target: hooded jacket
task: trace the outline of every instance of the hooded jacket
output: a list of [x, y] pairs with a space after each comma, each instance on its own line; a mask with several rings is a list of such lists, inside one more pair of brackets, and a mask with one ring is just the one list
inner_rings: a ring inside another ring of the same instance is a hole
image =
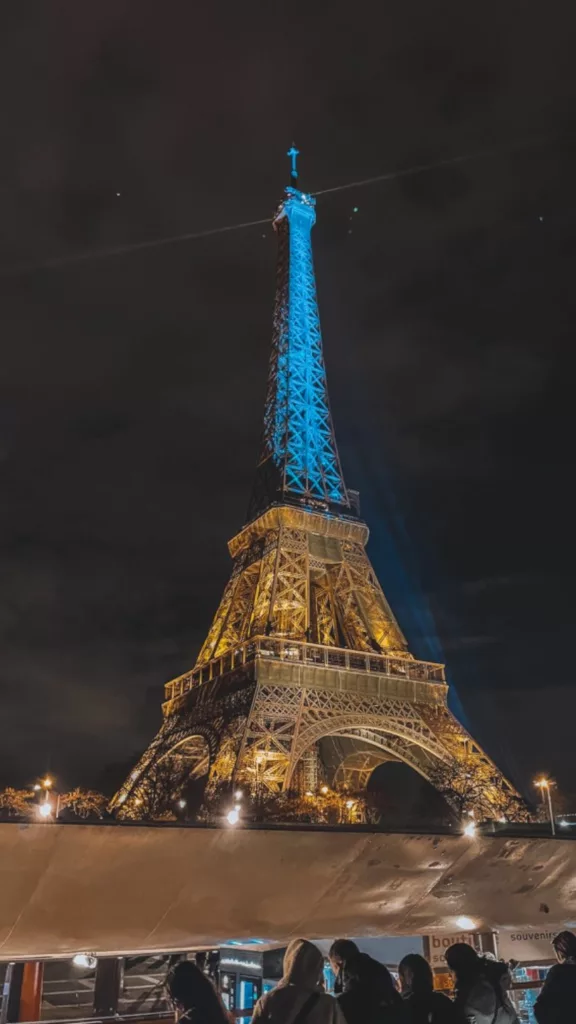
[[343, 974], [344, 992], [338, 996], [338, 1002], [348, 1024], [402, 1024], [406, 1018], [405, 1007], [401, 997], [395, 987], [393, 979], [386, 967], [365, 953], [359, 953], [344, 964]]
[[303, 1020], [298, 1024], [346, 1024], [336, 1000], [322, 991], [320, 984], [323, 966], [323, 957], [319, 949], [313, 944], [304, 939], [295, 939], [288, 945], [284, 958], [283, 977], [276, 988], [259, 999], [254, 1009], [252, 1020], [261, 1024], [293, 1024], [310, 997], [314, 994], [316, 998], [310, 1005]]
[[457, 993], [455, 1003], [457, 1007], [463, 1011], [465, 1018], [469, 1018], [473, 1024], [518, 1024], [518, 1016], [507, 995], [503, 992], [499, 993], [491, 983], [484, 977], [479, 977], [466, 993]]

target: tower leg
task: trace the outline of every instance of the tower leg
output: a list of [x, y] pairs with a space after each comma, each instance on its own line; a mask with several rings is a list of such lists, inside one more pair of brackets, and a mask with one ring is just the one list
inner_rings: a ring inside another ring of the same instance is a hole
[[19, 1021], [34, 1022], [40, 1021], [44, 970], [44, 963], [40, 961], [29, 961], [24, 964], [20, 996]]

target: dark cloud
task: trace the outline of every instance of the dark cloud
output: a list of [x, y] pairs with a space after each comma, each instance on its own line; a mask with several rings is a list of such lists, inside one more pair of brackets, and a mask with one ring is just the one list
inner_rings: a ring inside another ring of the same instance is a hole
[[[527, 777], [542, 766], [569, 776], [566, 723], [573, 715], [570, 643], [574, 602], [567, 557], [573, 531], [565, 497], [572, 467], [570, 356], [575, 309], [573, 49], [567, 3], [543, 16], [541, 5], [377, 4], [314, 6], [303, 11], [278, 3], [198, 9], [182, 1], [162, 10], [145, 0], [106, 0], [92, 8], [63, 0], [49, 9], [22, 3], [2, 13], [0, 77], [3, 130], [0, 266], [4, 271], [119, 245], [257, 219], [270, 213], [286, 179], [285, 149], [294, 137], [302, 150], [303, 186], [317, 189], [483, 150], [487, 156], [409, 178], [319, 197], [316, 258], [332, 402], [348, 483], [361, 488], [376, 569], [417, 653], [447, 658], [470, 724], [508, 769]], [[3, 777], [24, 780], [48, 764], [72, 782], [95, 781], [107, 762], [120, 762], [146, 743], [158, 724], [163, 681], [191, 666], [230, 569], [225, 542], [243, 523], [258, 445], [271, 327], [275, 248], [270, 228], [256, 227], [236, 233], [0, 278], [3, 366], [0, 388], [0, 630], [2, 637]]]

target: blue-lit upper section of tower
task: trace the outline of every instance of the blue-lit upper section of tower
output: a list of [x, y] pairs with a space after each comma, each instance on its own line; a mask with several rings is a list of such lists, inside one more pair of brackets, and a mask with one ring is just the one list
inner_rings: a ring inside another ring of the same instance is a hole
[[271, 504], [288, 501], [315, 508], [322, 507], [348, 513], [349, 502], [338, 455], [329, 405], [312, 252], [311, 231], [316, 219], [315, 198], [293, 187], [288, 187], [274, 219], [279, 248], [273, 339], [265, 410], [263, 440], [257, 479], [250, 510], [251, 517]]

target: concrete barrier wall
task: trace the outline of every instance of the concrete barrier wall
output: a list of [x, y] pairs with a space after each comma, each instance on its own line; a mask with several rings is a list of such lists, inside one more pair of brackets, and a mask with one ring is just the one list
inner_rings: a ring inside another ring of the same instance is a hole
[[576, 842], [523, 838], [410, 835], [358, 832], [229, 829], [0, 823], [0, 959], [69, 955], [79, 951], [113, 954], [178, 950], [234, 938], [259, 937], [283, 941], [300, 934], [313, 938], [340, 935], [370, 936], [423, 934], [438, 929], [452, 932], [460, 914], [471, 918], [482, 931], [501, 926], [543, 927], [576, 921]]

